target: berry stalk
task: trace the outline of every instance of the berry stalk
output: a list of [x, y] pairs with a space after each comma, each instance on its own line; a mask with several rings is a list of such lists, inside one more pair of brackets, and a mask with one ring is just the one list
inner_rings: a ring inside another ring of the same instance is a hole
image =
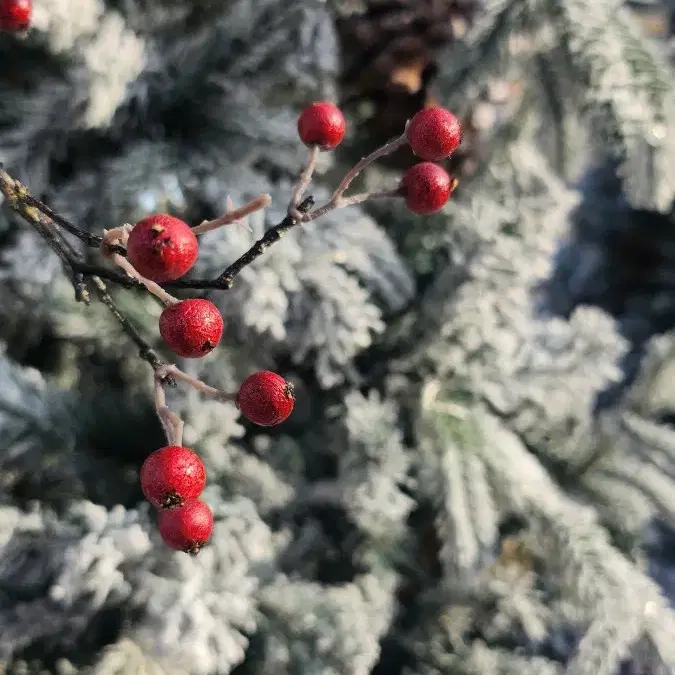
[[171, 446], [181, 446], [182, 442], [184, 423], [180, 416], [169, 408], [166, 401], [166, 395], [164, 387], [166, 380], [167, 373], [160, 371], [155, 374], [154, 381], [154, 400], [156, 412], [166, 436], [168, 445]]
[[303, 214], [297, 209], [312, 180], [320, 150], [319, 145], [315, 145], [310, 148], [307, 161], [304, 168], [301, 173], [298, 181], [294, 187], [292, 193], [288, 208], [288, 215], [297, 220], [302, 220]]
[[201, 393], [222, 402], [231, 401], [236, 401], [237, 394], [228, 393], [211, 386], [199, 379], [186, 373], [173, 364], [164, 364], [157, 372], [157, 378], [161, 381], [168, 378], [185, 383]]
[[[392, 153], [408, 144], [407, 134], [405, 130], [402, 135], [382, 146], [363, 158], [345, 174], [329, 201], [302, 217], [303, 222], [309, 222], [317, 219], [336, 208], [343, 208], [352, 204], [363, 202], [376, 195], [365, 193], [359, 196], [358, 201], [351, 201], [343, 196], [355, 178], [359, 176], [361, 172], [376, 161]], [[392, 196], [389, 192], [378, 195], [381, 196]]]
[[223, 215], [213, 220], [208, 221], [204, 221], [199, 225], [192, 228], [192, 232], [196, 235], [200, 235], [227, 225], [240, 222], [244, 222], [248, 216], [257, 211], [266, 208], [271, 204], [272, 200], [270, 195], [265, 193], [236, 209], [230, 209]]

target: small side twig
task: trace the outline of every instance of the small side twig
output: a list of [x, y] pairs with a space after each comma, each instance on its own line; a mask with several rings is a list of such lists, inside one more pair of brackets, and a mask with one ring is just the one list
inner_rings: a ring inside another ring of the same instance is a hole
[[237, 393], [228, 393], [211, 386], [179, 369], [175, 364], [164, 364], [156, 371], [156, 376], [161, 379], [170, 378], [176, 381], [184, 382], [196, 390], [216, 400], [223, 402], [236, 402], [237, 397]]
[[[206, 289], [217, 289], [228, 290], [232, 287], [235, 277], [247, 266], [258, 258], [273, 244], [277, 242], [290, 230], [301, 222], [298, 218], [288, 214], [280, 223], [266, 232], [263, 237], [254, 243], [249, 250], [228, 267], [215, 279], [181, 279], [163, 284], [163, 288]], [[313, 197], [309, 196], [297, 207], [300, 214], [307, 213], [312, 207], [314, 203]]]
[[184, 423], [178, 414], [173, 411], [167, 406], [164, 385], [166, 381], [166, 375], [162, 376], [156, 373], [154, 380], [154, 393], [155, 409], [166, 436], [168, 445], [173, 446], [181, 446], [183, 441], [183, 435]]
[[377, 196], [392, 196], [398, 194], [396, 190], [378, 194], [372, 194], [366, 193], [359, 195], [357, 201], [348, 201], [355, 198], [345, 198], [344, 195], [356, 177], [366, 168], [374, 162], [408, 144], [407, 123], [404, 132], [398, 137], [382, 146], [363, 158], [350, 170], [344, 176], [328, 202], [301, 217], [304, 222], [309, 222], [321, 217], [335, 208], [340, 208], [365, 201]]
[[154, 398], [155, 410], [166, 436], [168, 445], [182, 445], [183, 437], [184, 422], [180, 416], [168, 407], [164, 385], [168, 383], [174, 385], [178, 381], [183, 382], [197, 391], [218, 401], [225, 402], [237, 402], [237, 393], [228, 393], [211, 386], [199, 379], [186, 373], [173, 364], [163, 364], [154, 371]]
[[223, 215], [213, 220], [208, 221], [204, 221], [199, 225], [192, 228], [193, 234], [198, 235], [203, 234], [229, 224], [243, 221], [250, 215], [255, 212], [268, 207], [272, 200], [270, 195], [265, 193], [236, 209], [230, 209]]
[[306, 164], [300, 175], [297, 183], [293, 188], [287, 211], [289, 216], [297, 220], [302, 220], [303, 214], [298, 208], [305, 193], [311, 183], [320, 151], [319, 145], [310, 147]]

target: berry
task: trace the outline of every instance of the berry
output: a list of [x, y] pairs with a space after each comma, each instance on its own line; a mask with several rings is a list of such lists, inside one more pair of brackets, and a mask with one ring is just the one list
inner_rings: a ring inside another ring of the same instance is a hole
[[175, 509], [160, 511], [158, 518], [158, 529], [163, 540], [170, 548], [194, 555], [197, 554], [210, 537], [213, 529], [213, 514], [208, 505], [199, 499], [191, 499], [182, 506]]
[[451, 178], [447, 172], [439, 165], [429, 162], [421, 162], [408, 169], [402, 178], [400, 185], [400, 191], [405, 200], [406, 206], [415, 213], [426, 215], [434, 213], [442, 209], [447, 202], [455, 187], [457, 181]]
[[176, 280], [188, 272], [196, 261], [198, 254], [198, 244], [196, 236], [188, 225], [178, 218], [165, 214], [156, 214], [144, 218], [135, 225], [130, 233], [127, 243], [127, 255], [130, 262], [141, 275], [156, 282], [162, 282]]
[[338, 146], [344, 138], [346, 127], [344, 115], [336, 105], [330, 102], [323, 101], [313, 103], [303, 109], [297, 122], [298, 133], [302, 142], [309, 146], [318, 145], [321, 150], [331, 150]]
[[224, 328], [224, 321], [219, 311], [213, 303], [206, 299], [194, 298], [181, 301], [166, 307], [161, 314], [159, 320], [159, 329], [161, 337], [167, 346], [178, 355], [185, 358], [196, 358], [205, 356], [217, 346], [222, 336]]
[[460, 122], [454, 114], [442, 107], [431, 107], [420, 110], [412, 119], [407, 127], [407, 135], [409, 143], [414, 153], [421, 158], [428, 161], [439, 161], [446, 158], [454, 152], [460, 144], [462, 135]]
[[261, 426], [273, 426], [286, 420], [290, 415], [293, 409], [295, 400], [293, 385], [276, 373], [264, 370], [255, 373], [246, 378], [240, 388], [236, 400], [237, 404], [244, 416], [254, 423]]
[[32, 0], [0, 0], [0, 30], [4, 30], [12, 32], [18, 32], [26, 30], [29, 26], [32, 13]]
[[188, 448], [181, 446], [165, 446], [155, 451], [148, 456], [142, 466], [140, 473], [140, 480], [143, 493], [147, 500], [157, 508], [165, 508], [170, 509], [182, 506], [186, 500], [198, 497], [204, 489], [206, 478], [206, 470], [199, 456]]

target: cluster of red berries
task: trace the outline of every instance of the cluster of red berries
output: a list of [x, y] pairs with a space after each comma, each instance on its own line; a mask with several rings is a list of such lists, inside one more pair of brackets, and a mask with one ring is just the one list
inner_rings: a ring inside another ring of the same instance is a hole
[[[428, 215], [443, 209], [458, 183], [442, 167], [435, 163], [449, 157], [459, 146], [462, 136], [461, 124], [453, 113], [443, 107], [431, 107], [420, 110], [410, 121], [406, 130], [407, 141], [415, 155], [425, 160], [409, 168], [400, 181], [399, 192], [404, 198], [407, 207], [414, 213]], [[346, 127], [345, 119], [339, 108], [332, 103], [323, 101], [307, 106], [302, 112], [298, 121], [298, 132], [301, 139], [307, 146], [317, 146], [322, 150], [330, 150], [338, 146], [344, 138]]]
[[32, 0], [0, 0], [0, 30], [11, 32], [21, 32], [25, 30], [29, 27], [32, 13]]
[[[195, 555], [208, 540], [213, 528], [213, 515], [207, 504], [199, 499], [206, 483], [206, 471], [202, 461], [196, 453], [184, 446], [170, 445], [153, 452], [144, 462], [140, 476], [141, 486], [146, 499], [159, 510], [158, 527], [161, 537], [169, 547]], [[157, 283], [178, 279], [188, 272], [197, 260], [199, 249], [198, 240], [191, 228], [183, 221], [167, 214], [155, 214], [142, 219], [131, 229], [127, 242], [127, 259], [141, 276]], [[168, 304], [159, 317], [159, 332], [166, 345], [177, 354], [186, 358], [202, 357], [211, 352], [220, 342], [224, 328], [223, 318], [214, 304], [206, 299], [192, 298]], [[259, 371], [245, 379], [236, 395], [236, 404], [244, 416], [254, 423], [263, 426], [277, 425], [287, 419], [293, 410], [295, 398], [292, 385], [277, 374], [269, 371]]]
[[[183, 446], [169, 445], [156, 450], [147, 457], [141, 468], [140, 481], [144, 496], [155, 508], [159, 509], [158, 526], [161, 537], [170, 548], [196, 555], [210, 537], [213, 527], [213, 515], [208, 505], [199, 498], [206, 484], [206, 469], [200, 457], [192, 450]], [[258, 371], [244, 380], [236, 397], [237, 404], [248, 419], [261, 426], [271, 426], [284, 421], [291, 413], [294, 403], [293, 386], [275, 373], [268, 371]]]
[[[130, 232], [127, 242], [127, 258], [136, 270], [145, 278], [158, 283], [176, 280], [186, 274], [196, 262], [199, 250], [198, 240], [190, 226], [176, 217], [166, 214], [153, 214], [139, 221]], [[191, 298], [168, 305], [162, 312], [159, 322], [159, 332], [165, 344], [175, 353], [184, 358], [198, 358], [209, 354], [220, 342], [224, 328], [224, 321], [217, 307], [207, 299]]]
[[[161, 536], [169, 547], [195, 555], [208, 540], [213, 528], [213, 516], [207, 504], [199, 499], [206, 482], [206, 469], [196, 452], [180, 445], [168, 445], [152, 453], [143, 464], [140, 477], [143, 494], [159, 511], [158, 526]], [[457, 148], [461, 140], [461, 127], [456, 117], [445, 108], [436, 107], [420, 110], [409, 123], [402, 138], [424, 162], [413, 165], [401, 179], [398, 190], [409, 209], [418, 214], [430, 214], [438, 211], [446, 204], [456, 184], [442, 167], [434, 163], [447, 157]], [[199, 246], [195, 232], [183, 221], [167, 214], [155, 214], [142, 219], [132, 228], [126, 241], [127, 259], [136, 271], [147, 280], [159, 283], [176, 280], [189, 272], [198, 258]], [[192, 298], [168, 303], [159, 318], [159, 332], [166, 345], [177, 354], [186, 358], [198, 358], [210, 353], [220, 342], [224, 328], [223, 318], [214, 304], [205, 299]], [[256, 424], [264, 426], [279, 424], [289, 417], [294, 405], [293, 386], [271, 371], [260, 371], [248, 377], [242, 384], [236, 397], [236, 402], [243, 415]], [[330, 102], [317, 102], [305, 108], [298, 119], [298, 133], [304, 144], [324, 151], [334, 149], [344, 138], [346, 127], [345, 119], [339, 108]]]
[[[406, 171], [400, 182], [399, 191], [409, 209], [418, 214], [430, 214], [439, 211], [447, 202], [457, 184], [442, 167], [433, 163], [449, 156], [458, 146], [461, 140], [461, 126], [455, 115], [440, 106], [420, 110], [407, 125], [405, 138], [415, 154], [426, 161], [416, 164]], [[199, 247], [197, 237], [190, 226], [176, 217], [166, 214], [154, 214], [141, 220], [132, 228], [127, 241], [127, 258], [136, 271], [146, 279], [158, 283], [177, 280], [188, 272], [198, 259]], [[217, 307], [207, 299], [191, 298], [167, 304], [159, 319], [159, 332], [164, 343], [175, 353], [184, 358], [198, 358], [209, 354], [219, 343], [223, 335], [224, 321]], [[345, 117], [335, 104], [323, 101], [311, 104], [302, 111], [298, 121], [298, 134], [305, 144], [327, 150], [337, 147], [344, 137], [346, 128]]]
[[147, 500], [159, 510], [158, 527], [161, 537], [170, 548], [196, 555], [210, 537], [213, 529], [213, 515], [208, 505], [199, 498], [205, 486], [206, 480], [206, 470], [200, 457], [190, 449], [182, 446], [173, 445], [160, 448], [148, 456], [141, 469], [140, 480], [143, 493]]

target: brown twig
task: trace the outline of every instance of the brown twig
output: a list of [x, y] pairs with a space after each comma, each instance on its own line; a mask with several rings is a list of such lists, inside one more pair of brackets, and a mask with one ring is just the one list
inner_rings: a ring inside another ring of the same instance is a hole
[[166, 436], [168, 445], [173, 446], [182, 446], [184, 423], [180, 416], [169, 408], [166, 402], [166, 396], [164, 386], [167, 380], [167, 373], [161, 374], [156, 370], [154, 381], [154, 399], [156, 412]]
[[[0, 162], [0, 190], [13, 210], [33, 227], [59, 257], [72, 282], [77, 301], [90, 302], [88, 283], [92, 283], [99, 299], [108, 309], [122, 329], [137, 346], [141, 356], [164, 382], [175, 384], [175, 378], [179, 377], [204, 393], [223, 400], [231, 400], [231, 396], [190, 379], [162, 361], [129, 320], [120, 312], [108, 290], [104, 280], [126, 287], [143, 287], [167, 305], [178, 301], [163, 289], [228, 290], [242, 270], [260, 257], [271, 246], [297, 225], [312, 221], [334, 209], [350, 206], [373, 198], [397, 196], [398, 189], [377, 193], [362, 193], [347, 197], [345, 193], [355, 178], [368, 166], [380, 158], [391, 153], [408, 142], [406, 129], [403, 134], [360, 160], [343, 178], [327, 203], [315, 209], [313, 196], [302, 198], [311, 183], [319, 151], [316, 147], [311, 149], [306, 164], [292, 193], [286, 217], [278, 224], [271, 228], [242, 255], [214, 279], [184, 279], [158, 284], [141, 277], [126, 259], [125, 238], [128, 226], [119, 227], [101, 236], [92, 234], [78, 227], [29, 193], [25, 186], [6, 172]], [[231, 223], [240, 222], [250, 214], [269, 205], [270, 195], [262, 195], [238, 209], [228, 209], [228, 213], [211, 221], [205, 221], [193, 229], [197, 235]], [[86, 262], [83, 255], [64, 237], [59, 228], [76, 237], [88, 247], [95, 248], [114, 261], [124, 272]]]
[[377, 194], [364, 193], [353, 198], [343, 197], [355, 178], [366, 168], [377, 160], [394, 152], [400, 148], [408, 144], [407, 126], [402, 134], [364, 157], [351, 169], [345, 175], [327, 203], [302, 216], [303, 222], [310, 222], [324, 215], [333, 209], [346, 207], [354, 204], [361, 203], [373, 197], [392, 196], [396, 195], [399, 191], [393, 190]]
[[120, 311], [98, 272], [100, 268], [84, 264], [82, 256], [61, 234], [53, 217], [42, 209], [42, 203], [32, 198], [23, 184], [9, 175], [0, 164], [0, 190], [13, 210], [34, 228], [59, 257], [74, 287], [76, 300], [89, 304], [90, 298], [87, 282], [91, 281], [101, 302], [105, 305], [122, 329], [137, 346], [141, 357], [156, 371], [164, 364], [150, 345], [140, 334], [135, 327]]

